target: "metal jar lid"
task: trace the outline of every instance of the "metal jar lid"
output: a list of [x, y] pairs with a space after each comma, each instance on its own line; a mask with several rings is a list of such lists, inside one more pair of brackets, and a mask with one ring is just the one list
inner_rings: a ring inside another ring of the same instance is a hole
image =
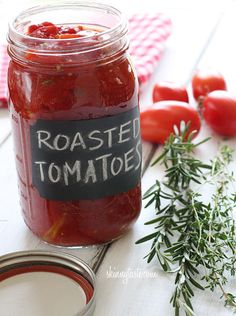
[[8, 316], [12, 315], [23, 316], [92, 316], [95, 308], [95, 275], [91, 268], [83, 261], [71, 255], [63, 253], [39, 251], [32, 250], [12, 253], [0, 257], [0, 309], [4, 316]]

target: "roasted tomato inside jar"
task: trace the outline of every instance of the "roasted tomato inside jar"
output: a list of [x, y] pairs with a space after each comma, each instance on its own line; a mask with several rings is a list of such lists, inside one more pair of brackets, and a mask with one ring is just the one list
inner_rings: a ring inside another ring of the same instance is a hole
[[[61, 246], [79, 246], [106, 243], [123, 235], [135, 221], [140, 213], [141, 203], [140, 173], [141, 167], [141, 147], [140, 138], [137, 79], [130, 62], [123, 34], [118, 34], [119, 41], [114, 42], [114, 36], [109, 37], [109, 29], [102, 26], [87, 24], [69, 24], [61, 25], [47, 22], [25, 26], [22, 38], [23, 52], [12, 38], [9, 47], [9, 53], [12, 59], [9, 68], [9, 84], [10, 108], [12, 120], [19, 191], [24, 219], [29, 228], [44, 241]], [[10, 38], [15, 36], [10, 33]]]

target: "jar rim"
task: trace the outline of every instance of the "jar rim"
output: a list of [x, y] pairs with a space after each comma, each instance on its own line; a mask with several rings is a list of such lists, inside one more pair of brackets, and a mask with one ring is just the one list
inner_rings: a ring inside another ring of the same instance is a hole
[[[0, 261], [0, 276], [7, 271], [14, 271], [15, 268], [20, 267], [27, 267], [37, 263], [40, 266], [45, 267], [45, 271], [48, 264], [57, 267], [62, 267], [67, 270], [79, 275], [90, 283], [93, 289], [93, 293], [90, 299], [77, 315], [78, 316], [85, 316], [91, 315], [95, 307], [96, 289], [96, 278], [94, 273], [87, 263], [80, 259], [67, 253], [61, 252], [37, 250], [32, 250], [28, 251], [20, 251], [11, 253], [1, 256]], [[25, 273], [28, 273], [26, 268]], [[68, 276], [69, 278], [74, 279], [72, 277]]]
[[[30, 49], [30, 51], [36, 51], [41, 53], [74, 53], [78, 52], [78, 44], [80, 45], [79, 52], [83, 52], [98, 49], [115, 42], [127, 34], [128, 30], [128, 24], [127, 20], [121, 12], [121, 11], [114, 7], [109, 5], [96, 2], [84, 1], [63, 1], [65, 2], [38, 5], [27, 9], [18, 14], [14, 19], [10, 21], [8, 27], [9, 29], [7, 39], [9, 44], [21, 50], [25, 50]], [[114, 27], [108, 28], [100, 32], [99, 37], [103, 39], [91, 44], [91, 39], [99, 35], [90, 35], [85, 37], [65, 39], [45, 38], [38, 38], [30, 36], [18, 31], [16, 27], [20, 20], [37, 13], [41, 13], [45, 11], [49, 12], [50, 11], [64, 9], [73, 9], [71, 8], [82, 9], [95, 10], [114, 15], [120, 19]], [[53, 49], [53, 52], [50, 45], [48, 46], [44, 44], [54, 44], [59, 43], [70, 44], [68, 45], [64, 45], [63, 49], [57, 50]], [[31, 46], [27, 45], [29, 40], [35, 44]]]

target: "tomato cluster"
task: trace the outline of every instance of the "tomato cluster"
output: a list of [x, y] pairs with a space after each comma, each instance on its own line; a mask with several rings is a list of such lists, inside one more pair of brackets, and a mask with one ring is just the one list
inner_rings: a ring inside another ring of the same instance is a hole
[[28, 28], [27, 34], [31, 37], [49, 39], [58, 39], [75, 38], [79, 38], [87, 36], [92, 36], [98, 33], [93, 29], [88, 29], [88, 26], [84, 27], [81, 25], [70, 26], [60, 25], [56, 25], [50, 22], [43, 22], [43, 23], [35, 25], [30, 25]]
[[[141, 122], [142, 138], [145, 140], [163, 144], [172, 132], [175, 124], [179, 129], [182, 120], [186, 123], [190, 123], [189, 134], [195, 130], [194, 137], [197, 135], [201, 127], [201, 123], [199, 114], [196, 108], [192, 107], [189, 103], [189, 98], [186, 86], [175, 83], [162, 81], [155, 84], [152, 97], [154, 104], [150, 107], [141, 112]], [[194, 75], [191, 82], [192, 86], [192, 93], [199, 106], [199, 111], [205, 121], [212, 130], [222, 136], [236, 136], [236, 96], [231, 95], [227, 90], [226, 82], [224, 78], [220, 73], [210, 69], [206, 70], [198, 70]]]

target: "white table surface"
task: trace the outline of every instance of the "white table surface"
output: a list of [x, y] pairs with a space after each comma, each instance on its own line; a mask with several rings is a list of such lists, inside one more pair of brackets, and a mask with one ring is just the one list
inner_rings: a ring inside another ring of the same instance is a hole
[[[214, 67], [223, 73], [226, 78], [229, 90], [236, 92], [236, 47], [234, 39], [234, 35], [236, 28], [236, 7], [233, 1], [153, 1], [149, 0], [141, 1], [128, 1], [121, 0], [118, 5], [128, 15], [133, 12], [150, 11], [163, 11], [170, 16], [173, 22], [173, 32], [167, 43], [166, 50], [160, 63], [148, 84], [144, 87], [141, 97], [141, 107], [150, 104], [152, 87], [156, 80], [172, 80], [188, 84], [191, 76], [197, 67]], [[94, 247], [74, 250], [62, 250], [85, 260], [97, 272], [97, 307], [94, 316], [169, 316], [174, 314], [169, 302], [173, 287], [173, 278], [163, 273], [155, 261], [148, 265], [143, 258], [149, 248], [149, 243], [135, 245], [135, 241], [153, 229], [142, 224], [154, 215], [153, 207], [142, 210], [141, 215], [134, 227], [127, 235], [109, 246]], [[54, 247], [46, 245], [33, 235], [26, 227], [21, 217], [18, 199], [16, 176], [8, 112], [0, 109], [0, 255], [17, 250], [44, 249], [55, 251]], [[231, 312], [223, 307], [223, 303], [218, 300], [220, 292], [213, 296], [210, 292], [196, 291], [196, 295], [193, 301], [197, 316], [213, 315], [224, 316], [231, 315]], [[142, 183], [144, 192], [160, 174], [158, 167], [149, 167], [150, 161], [161, 151], [161, 147], [156, 147], [148, 143], [143, 143], [143, 176]], [[225, 141], [213, 135], [209, 129], [203, 124], [199, 139], [209, 135], [213, 136], [213, 140], [197, 152], [198, 157], [208, 160], [215, 154], [220, 143], [227, 143], [236, 149], [236, 140]], [[0, 26], [5, 30], [7, 21], [12, 14], [10, 8], [15, 9], [23, 4], [18, 1], [0, 1]], [[110, 270], [128, 274], [128, 278], [110, 278]], [[135, 272], [150, 273], [149, 277], [134, 278], [130, 275]], [[230, 290], [236, 289], [235, 280], [233, 280]], [[107, 3], [116, 4], [116, 0], [106, 1]], [[5, 32], [1, 31], [0, 38], [5, 36]], [[4, 311], [0, 311], [0, 315], [4, 316]], [[150, 277], [155, 271], [155, 277]]]

